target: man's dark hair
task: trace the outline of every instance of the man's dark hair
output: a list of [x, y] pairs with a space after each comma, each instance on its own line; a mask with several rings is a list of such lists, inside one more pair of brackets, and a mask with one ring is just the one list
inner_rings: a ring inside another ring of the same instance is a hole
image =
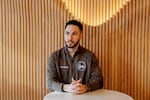
[[70, 20], [66, 23], [65, 28], [65, 30], [67, 26], [70, 25], [74, 25], [78, 26], [81, 32], [83, 31], [83, 27], [81, 23], [79, 21], [75, 20]]

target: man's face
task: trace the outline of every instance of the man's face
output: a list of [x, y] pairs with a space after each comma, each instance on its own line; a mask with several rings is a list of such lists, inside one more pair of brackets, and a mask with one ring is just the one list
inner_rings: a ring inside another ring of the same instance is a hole
[[82, 34], [78, 26], [74, 25], [68, 25], [65, 30], [64, 37], [65, 42], [67, 47], [69, 48], [73, 48], [77, 46], [79, 44], [79, 40], [82, 38]]

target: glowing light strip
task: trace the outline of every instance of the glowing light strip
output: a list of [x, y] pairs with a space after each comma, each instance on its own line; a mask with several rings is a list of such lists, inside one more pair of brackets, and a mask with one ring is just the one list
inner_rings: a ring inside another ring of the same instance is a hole
[[65, 4], [66, 5], [66, 9], [68, 9], [68, 10], [72, 15], [73, 16], [77, 19], [81, 20], [82, 21], [86, 24], [94, 26], [99, 25], [105, 22], [111, 18], [111, 17], [115, 16], [117, 12], [119, 12], [122, 7], [123, 9], [123, 6], [127, 4], [130, 0], [62, 0]]

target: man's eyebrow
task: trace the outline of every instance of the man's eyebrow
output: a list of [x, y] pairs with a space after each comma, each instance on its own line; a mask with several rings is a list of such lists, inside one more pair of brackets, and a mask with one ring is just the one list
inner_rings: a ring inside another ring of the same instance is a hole
[[65, 32], [68, 32], [66, 29]]
[[73, 33], [76, 32], [77, 34], [77, 31], [73, 31]]
[[[72, 33], [75, 33], [73, 32], [77, 33], [77, 31], [73, 31]], [[64, 32], [68, 32], [70, 31], [66, 31]]]

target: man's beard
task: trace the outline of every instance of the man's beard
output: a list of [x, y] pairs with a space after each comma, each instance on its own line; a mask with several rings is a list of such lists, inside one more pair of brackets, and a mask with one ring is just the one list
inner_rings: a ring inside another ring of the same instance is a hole
[[79, 43], [79, 39], [73, 46], [68, 46], [66, 41], [65, 43], [67, 48], [75, 48]]

